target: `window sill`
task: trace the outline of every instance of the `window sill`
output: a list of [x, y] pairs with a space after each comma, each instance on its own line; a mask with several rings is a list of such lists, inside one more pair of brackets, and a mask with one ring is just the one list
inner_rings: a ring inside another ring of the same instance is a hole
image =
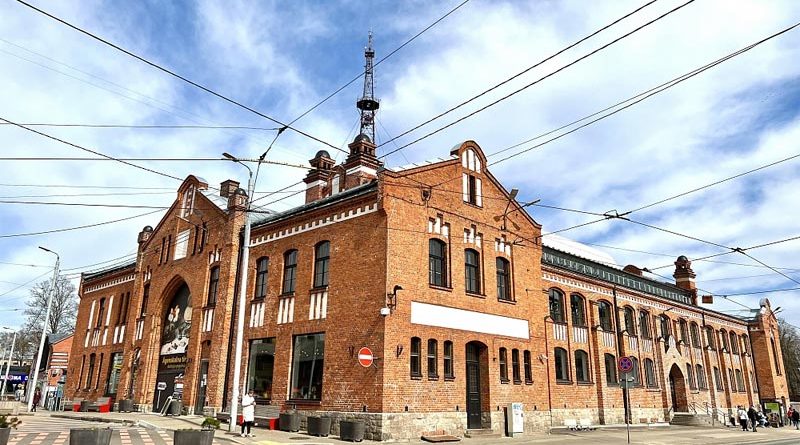
[[479, 209], [483, 209], [483, 207], [469, 201], [463, 201], [463, 203], [475, 208]]
[[500, 382], [502, 384], [509, 384], [510, 382], [510, 380], [508, 379], [502, 379], [501, 377]]
[[515, 385], [521, 385], [522, 383], [522, 381], [520, 380], [514, 380], [513, 383]]
[[296, 399], [288, 399], [285, 403], [288, 405], [312, 406], [320, 406], [321, 404], [321, 400]]
[[561, 385], [571, 385], [574, 383], [570, 380], [556, 380], [556, 384]]
[[455, 376], [446, 376], [444, 379], [445, 382], [450, 382], [455, 381]]
[[428, 381], [437, 381], [439, 380], [439, 376], [437, 375], [429, 375], [427, 378]]
[[506, 299], [498, 298], [497, 301], [501, 303], [515, 305], [516, 303], [516, 301], [512, 299]]
[[295, 292], [293, 291], [289, 292], [285, 292], [279, 295], [279, 298], [288, 298], [293, 297], [295, 296]]
[[264, 301], [265, 299], [265, 297], [254, 297], [251, 299], [251, 303], [255, 303]]
[[593, 382], [589, 381], [579, 381], [578, 380], [577, 385], [582, 386], [593, 386], [594, 384]]
[[429, 287], [436, 290], [440, 290], [450, 292], [454, 291], [453, 290], [453, 288], [451, 287], [432, 284], [429, 283]]
[[532, 385], [533, 383], [533, 381], [531, 380], [526, 380], [525, 383], [525, 385]]
[[465, 294], [470, 297], [472, 297], [484, 299], [486, 298], [485, 294], [478, 292], [465, 291]]
[[216, 302], [212, 303], [209, 303], [202, 307], [201, 309], [203, 310], [213, 308], [215, 308], [216, 304]]
[[415, 375], [413, 374], [409, 377], [413, 380], [422, 380], [422, 376], [420, 375]]
[[647, 390], [649, 392], [656, 392], [661, 393], [661, 389], [657, 387], [648, 387]]
[[311, 293], [323, 291], [327, 291], [329, 286], [328, 284], [325, 285], [312, 287], [309, 292]]

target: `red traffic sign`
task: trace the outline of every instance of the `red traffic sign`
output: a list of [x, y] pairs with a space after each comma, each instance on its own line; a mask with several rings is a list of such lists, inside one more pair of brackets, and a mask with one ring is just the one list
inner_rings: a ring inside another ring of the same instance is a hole
[[619, 370], [624, 373], [630, 372], [633, 368], [633, 364], [632, 360], [628, 357], [624, 356], [619, 358], [618, 363]]
[[374, 358], [372, 351], [367, 347], [362, 347], [358, 352], [358, 361], [361, 366], [366, 368], [372, 365]]

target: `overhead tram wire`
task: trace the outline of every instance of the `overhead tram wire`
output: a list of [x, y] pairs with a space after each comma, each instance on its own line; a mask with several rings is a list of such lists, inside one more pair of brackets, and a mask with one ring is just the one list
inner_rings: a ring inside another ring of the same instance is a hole
[[[91, 158], [93, 157], [0, 157], [0, 161], [15, 161], [19, 162], [36, 161], [114, 161], [120, 162], [125, 161], [154, 162], [231, 162], [223, 158], [209, 157], [202, 158], [198, 157], [180, 158], [157, 158], [137, 157], [133, 158], [115, 157]], [[309, 170], [311, 167], [279, 161], [273, 161], [263, 160], [259, 163], [298, 168]], [[243, 162], [259, 162], [256, 160], [246, 159], [242, 159]]]
[[0, 200], [22, 199], [37, 198], [53, 198], [76, 197], [86, 197], [109, 196], [133, 196], [156, 195], [165, 195], [175, 193], [166, 191], [164, 192], [133, 192], [111, 193], [95, 193], [73, 194], [56, 194], [34, 195], [0, 196]]
[[[108, 129], [215, 129], [253, 130], [256, 131], [276, 131], [281, 128], [256, 127], [250, 126], [228, 126], [206, 125], [134, 125], [112, 124], [90, 124], [68, 123], [20, 123], [29, 127], [43, 127], [66, 128], [85, 128]], [[5, 122], [0, 122], [0, 126], [9, 124]]]
[[193, 86], [203, 91], [238, 107], [248, 111], [280, 126], [293, 131], [305, 137], [337, 150], [342, 150], [336, 146], [280, 121], [226, 96], [157, 64], [101, 37], [70, 23], [23, 0], [15, 0], [19, 3], [42, 14], [83, 34], [152, 67]]
[[[471, 0], [464, 0], [445, 14], [423, 29], [402, 44], [374, 63], [373, 67], [376, 67], [384, 61], [399, 51], [459, 9]], [[366, 71], [362, 71], [348, 82], [330, 94], [307, 110], [291, 121], [288, 125], [292, 125], [338, 94], [353, 83], [362, 78]]]
[[18, 286], [8, 291], [1, 293], [0, 292], [0, 297], [7, 296], [5, 295], [11, 294], [10, 293], [22, 288], [28, 286], [35, 281], [45, 276], [50, 274], [52, 267], [50, 267], [49, 270]]
[[[532, 65], [511, 77], [505, 80], [443, 112], [419, 124], [380, 144], [379, 147], [394, 141], [462, 107], [487, 94], [527, 73], [537, 67], [573, 48], [635, 14], [656, 2], [658, 0], [651, 0], [643, 5], [587, 35], [553, 54]], [[402, 146], [396, 150], [402, 150]], [[386, 156], [394, 152], [389, 152]]]
[[134, 219], [160, 212], [161, 209], [153, 211], [118, 219], [96, 223], [64, 228], [55, 229], [33, 232], [10, 234], [0, 234], [0, 238], [11, 238], [33, 236], [58, 233], [96, 227], [115, 223]]
[[120, 204], [79, 203], [73, 202], [34, 201], [2, 200], [0, 200], [0, 204], [29, 205], [44, 205], [65, 206], [88, 207], [111, 208], [123, 208], [146, 209], [158, 209], [155, 211], [165, 210], [171, 208], [168, 206], [156, 206], [142, 205]]
[[[78, 185], [56, 184], [16, 184], [0, 183], [0, 187], [45, 188], [64, 188], [87, 189], [107, 189], [114, 190], [118, 189], [129, 190], [160, 190], [171, 191], [169, 193], [176, 193], [176, 189], [172, 187], [150, 187], [128, 186], [112, 186], [90, 185]], [[263, 194], [276, 193], [292, 193], [296, 191], [284, 191], [280, 192], [276, 191], [256, 191], [255, 193]]]
[[[386, 156], [391, 154], [395, 151], [403, 149], [419, 142], [482, 112], [495, 105], [512, 97], [517, 94], [566, 69], [600, 52], [618, 42], [645, 28], [669, 15], [694, 2], [696, 0], [689, 0], [652, 20], [590, 52], [546, 75], [493, 101], [488, 104], [477, 109], [441, 127], [411, 141], [390, 152], [383, 155]], [[383, 143], [385, 145], [388, 141]]]
[[0, 261], [0, 265], [5, 265], [16, 266], [27, 267], [48, 268], [52, 269], [52, 267], [50, 266], [31, 264], [25, 264], [21, 263], [9, 262]]

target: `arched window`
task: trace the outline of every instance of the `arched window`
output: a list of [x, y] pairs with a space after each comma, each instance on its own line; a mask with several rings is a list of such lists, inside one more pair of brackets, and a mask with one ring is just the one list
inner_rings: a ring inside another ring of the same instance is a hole
[[739, 392], [745, 392], [745, 388], [744, 384], [743, 377], [741, 370], [737, 369], [735, 370], [736, 376], [736, 380], [737, 388]]
[[624, 317], [625, 329], [630, 336], [636, 336], [635, 321], [635, 317], [633, 308], [629, 307], [624, 307]]
[[640, 386], [642, 382], [641, 381], [640, 371], [638, 358], [631, 356], [630, 358], [633, 364], [631, 373], [634, 380], [634, 384], [637, 386]]
[[750, 354], [750, 345], [748, 336], [744, 333], [741, 337], [742, 345], [742, 352], [745, 354]]
[[411, 338], [410, 351], [409, 358], [410, 356], [410, 375], [413, 377], [421, 377], [421, 339], [417, 337]]
[[525, 350], [523, 355], [524, 365], [524, 376], [526, 384], [533, 384], [532, 374], [532, 370], [531, 353], [529, 350]]
[[688, 325], [687, 321], [683, 319], [682, 318], [679, 322], [680, 331], [681, 339], [682, 342], [687, 345], [689, 344], [689, 340]]
[[554, 363], [555, 369], [556, 379], [560, 381], [569, 381], [569, 369], [568, 356], [566, 350], [562, 348], [555, 348], [554, 353]]
[[610, 303], [606, 301], [601, 300], [598, 305], [598, 316], [601, 329], [605, 331], [612, 331], [613, 329], [612, 307]]
[[480, 259], [479, 254], [476, 250], [470, 249], [465, 249], [465, 288], [466, 292], [479, 294], [481, 292], [480, 277]]
[[668, 339], [671, 334], [671, 321], [668, 316], [662, 314], [659, 318], [660, 324], [660, 329], [662, 339]]
[[262, 299], [266, 297], [267, 291], [268, 257], [261, 257], [256, 262], [256, 274], [255, 299]]
[[433, 339], [429, 339], [427, 343], [427, 359], [428, 379], [437, 379], [438, 377], [437, 362], [438, 364], [438, 344], [437, 340]]
[[315, 246], [314, 284], [314, 288], [324, 287], [328, 285], [329, 281], [329, 270], [330, 248], [330, 241], [322, 241]]
[[692, 346], [697, 348], [701, 347], [698, 326], [696, 323], [692, 322], [690, 325], [690, 330], [691, 340]]
[[444, 372], [444, 376], [446, 379], [450, 379], [454, 378], [453, 357], [453, 345], [452, 341], [444, 341], [443, 350]]
[[90, 388], [94, 372], [96, 356], [93, 352], [89, 357], [89, 360], [87, 376], [85, 383], [85, 387], [86, 389]]
[[647, 339], [651, 339], [650, 324], [650, 316], [648, 312], [640, 309], [639, 314], [639, 332], [642, 338]]
[[702, 365], [698, 364], [696, 366], [696, 375], [698, 387], [700, 389], [707, 389], [706, 382], [705, 374]]
[[782, 375], [781, 367], [780, 364], [779, 357], [774, 338], [771, 338], [770, 340], [775, 369], [777, 375]]
[[652, 359], [648, 358], [644, 359], [645, 378], [646, 386], [651, 388], [657, 386], [655, 375], [654, 363]]
[[288, 251], [284, 255], [284, 271], [282, 293], [285, 294], [293, 293], [295, 290], [296, 282], [297, 250], [293, 249]]
[[729, 373], [729, 387], [731, 392], [736, 392], [736, 386], [735, 382], [733, 369], [730, 368], [728, 369]]
[[586, 327], [585, 304], [585, 300], [580, 294], [573, 293], [570, 297], [571, 315], [571, 319], [573, 326]]
[[447, 286], [447, 273], [446, 250], [446, 244], [442, 241], [438, 239], [429, 239], [429, 284], [437, 286]]
[[725, 352], [730, 352], [730, 349], [728, 345], [728, 339], [727, 332], [723, 329], [719, 331], [720, 333], [720, 344], [722, 348]]
[[550, 315], [554, 322], [559, 323], [565, 323], [564, 304], [564, 294], [559, 290], [552, 287], [549, 291], [549, 305]]
[[520, 364], [519, 349], [512, 349], [512, 376], [514, 384], [521, 384], [521, 375]]
[[581, 350], [577, 350], [574, 355], [575, 357], [575, 374], [577, 382], [590, 382], [589, 369], [589, 362], [588, 355], [585, 351]]
[[705, 331], [706, 329], [707, 344], [710, 349], [716, 351], [716, 345], [714, 332], [713, 328], [709, 327], [706, 327]]
[[718, 367], [713, 367], [713, 371], [715, 383], [715, 388], [716, 386], [717, 391], [724, 391], [723, 380], [722, 374], [721, 373]]
[[496, 257], [496, 268], [497, 282], [498, 300], [512, 301], [511, 284], [510, 262], [504, 258], [500, 257]]
[[616, 371], [618, 365], [617, 364], [615, 356], [611, 354], [606, 353], [604, 356], [604, 360], [606, 380], [608, 384], [616, 384], [618, 383]]
[[499, 350], [499, 364], [500, 378], [501, 382], [506, 383], [509, 381], [508, 376], [508, 366], [507, 349], [502, 346]]
[[735, 354], [739, 354], [739, 351], [738, 338], [734, 331], [730, 331], [729, 334], [731, 350], [731, 353]]
[[211, 306], [216, 304], [218, 292], [219, 278], [220, 271], [219, 266], [211, 268], [210, 273], [209, 284], [207, 300], [207, 305]]
[[687, 375], [687, 379], [689, 383], [689, 387], [692, 389], [696, 389], [697, 387], [692, 365], [687, 363], [686, 366]]

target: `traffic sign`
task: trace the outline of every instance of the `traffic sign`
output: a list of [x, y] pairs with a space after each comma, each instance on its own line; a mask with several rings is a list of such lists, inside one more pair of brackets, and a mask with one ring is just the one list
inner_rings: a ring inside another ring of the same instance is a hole
[[374, 360], [373, 352], [367, 347], [362, 347], [358, 352], [358, 360], [360, 365], [365, 368], [371, 366]]
[[633, 368], [633, 364], [632, 360], [628, 357], [624, 356], [619, 358], [618, 363], [619, 370], [623, 373], [625, 373], [630, 372]]

